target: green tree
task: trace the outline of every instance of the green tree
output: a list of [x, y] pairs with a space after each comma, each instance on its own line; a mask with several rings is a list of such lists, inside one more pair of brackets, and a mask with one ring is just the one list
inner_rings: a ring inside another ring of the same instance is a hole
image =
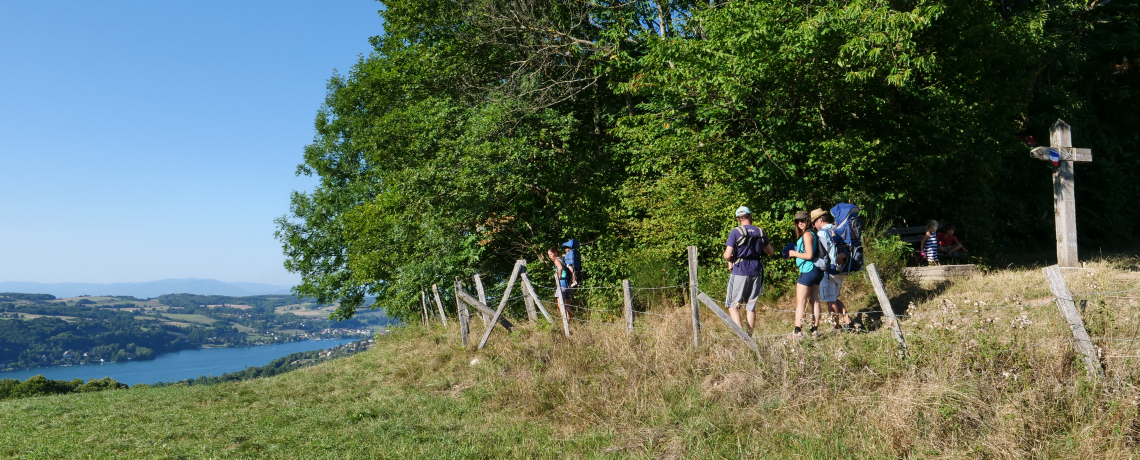
[[[1093, 209], [1116, 206], [1135, 218], [1136, 181], [1106, 185], [1099, 182], [1135, 170], [1137, 104], [1130, 103], [1139, 46], [1135, 1], [1027, 3], [957, 0], [800, 2], [601, 2], [508, 0], [384, 1], [385, 32], [371, 40], [375, 50], [344, 75], [333, 75], [298, 173], [320, 177], [315, 191], [293, 195], [289, 214], [276, 220], [288, 268], [303, 277], [294, 294], [341, 304], [334, 317], [350, 318], [371, 294], [391, 316], [407, 319], [418, 315], [419, 289], [477, 270], [493, 283], [502, 281], [514, 259], [542, 260], [541, 249], [571, 236], [581, 238], [594, 282], [615, 283], [636, 264], [678, 267], [670, 276], [680, 278], [684, 245], [697, 244], [709, 259], [717, 256], [734, 207], [748, 203], [773, 230], [782, 231], [790, 211], [851, 201], [878, 215], [913, 224], [931, 218], [954, 220], [977, 248], [1050, 246], [1039, 211], [1049, 205], [1047, 170], [1029, 159], [1020, 135], [1044, 136], [1043, 127], [1061, 115], [1106, 149], [1078, 177]], [[1114, 228], [1093, 224], [1097, 237], [1109, 238]], [[531, 277], [542, 280], [549, 265], [536, 265]]]

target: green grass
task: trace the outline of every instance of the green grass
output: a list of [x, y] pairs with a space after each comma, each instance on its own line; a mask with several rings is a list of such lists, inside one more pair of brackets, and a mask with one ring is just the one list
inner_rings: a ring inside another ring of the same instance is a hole
[[610, 436], [602, 429], [565, 438], [549, 427], [535, 427], [509, 413], [488, 412], [480, 404], [490, 388], [478, 388], [454, 395], [437, 387], [419, 388], [389, 381], [378, 360], [393, 356], [374, 351], [274, 378], [211, 386], [153, 388], [17, 400], [0, 403], [0, 457], [39, 458], [244, 458], [248, 457], [325, 458], [508, 457], [557, 456], [559, 452], [590, 451], [609, 442]]

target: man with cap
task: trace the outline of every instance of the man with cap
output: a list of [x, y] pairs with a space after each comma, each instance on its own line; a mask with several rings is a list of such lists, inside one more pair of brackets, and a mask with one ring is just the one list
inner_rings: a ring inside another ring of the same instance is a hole
[[[752, 214], [749, 208], [742, 206], [736, 210], [735, 214], [738, 226], [731, 231], [727, 239], [726, 246], [723, 256], [731, 273], [728, 282], [726, 304], [730, 315], [735, 323], [750, 334], [753, 329], [755, 321], [755, 305], [759, 295], [763, 293], [763, 273], [764, 267], [760, 260], [762, 254], [773, 255], [774, 251], [764, 230], [752, 225]], [[739, 309], [742, 305], [746, 308], [747, 327], [742, 324]]]
[[[827, 304], [834, 321], [836, 330], [842, 329], [843, 324], [850, 324], [851, 320], [848, 316], [845, 306], [839, 299], [840, 291], [847, 274], [834, 273], [833, 267], [842, 265], [847, 254], [837, 254], [837, 249], [833, 239], [834, 233], [834, 227], [833, 218], [824, 210], [818, 208], [810, 212], [810, 218], [812, 225], [816, 230], [822, 251], [826, 255], [829, 267], [825, 272], [819, 288], [820, 301]], [[842, 325], [839, 316], [844, 317]]]

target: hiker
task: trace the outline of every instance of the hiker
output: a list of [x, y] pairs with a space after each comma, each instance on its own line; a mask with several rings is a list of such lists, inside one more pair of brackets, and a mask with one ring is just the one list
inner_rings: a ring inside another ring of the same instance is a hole
[[810, 332], [813, 337], [817, 335], [818, 326], [821, 315], [819, 297], [819, 288], [824, 272], [815, 264], [820, 254], [817, 242], [817, 237], [811, 229], [810, 216], [807, 211], [799, 211], [794, 215], [795, 225], [795, 232], [798, 238], [795, 249], [789, 250], [786, 255], [790, 258], [794, 258], [800, 274], [796, 286], [796, 307], [793, 333], [788, 337], [794, 339], [803, 337], [802, 327], [803, 319], [808, 303], [812, 303], [813, 323]]
[[572, 289], [577, 288], [581, 280], [581, 260], [577, 239], [572, 239], [562, 244], [563, 254], [563, 261], [571, 275], [568, 289]]
[[548, 258], [554, 263], [555, 267], [554, 273], [556, 282], [556, 297], [562, 299], [563, 304], [567, 306], [566, 311], [568, 317], [572, 317], [569, 307], [572, 301], [572, 294], [569, 287], [571, 273], [567, 266], [559, 255], [558, 247], [551, 246], [546, 251]]
[[[819, 289], [819, 301], [827, 304], [834, 323], [834, 329], [838, 331], [843, 329], [844, 325], [850, 325], [851, 320], [847, 313], [845, 306], [838, 298], [847, 273], [837, 271], [846, 265], [847, 254], [841, 253], [838, 249], [837, 238], [833, 217], [821, 208], [811, 211], [810, 217], [817, 236], [819, 240], [822, 254], [826, 256], [829, 266], [825, 271]], [[841, 315], [843, 320], [841, 325], [840, 319]]]
[[930, 220], [927, 224], [925, 233], [920, 242], [919, 246], [922, 256], [927, 264], [937, 265], [939, 261], [938, 254], [938, 243], [937, 238], [938, 222], [935, 220]]
[[[735, 211], [736, 220], [739, 225], [732, 230], [728, 236], [723, 257], [727, 262], [727, 266], [730, 273], [727, 288], [726, 306], [733, 321], [750, 335], [755, 325], [755, 305], [759, 296], [764, 291], [763, 278], [764, 265], [759, 261], [762, 254], [773, 255], [774, 251], [764, 230], [752, 225], [752, 214], [749, 208], [742, 206]], [[742, 324], [739, 309], [743, 305], [746, 310], [747, 327]]]
[[957, 257], [956, 252], [968, 252], [955, 235], [955, 227], [953, 223], [948, 223], [943, 226], [942, 231], [937, 233], [938, 251], [945, 254], [949, 257]]

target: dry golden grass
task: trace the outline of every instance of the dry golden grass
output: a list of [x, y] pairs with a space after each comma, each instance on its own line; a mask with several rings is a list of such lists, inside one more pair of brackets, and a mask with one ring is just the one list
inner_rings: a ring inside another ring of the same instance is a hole
[[[851, 310], [863, 310], [869, 334], [824, 334], [821, 338], [792, 341], [782, 337], [760, 338], [761, 352], [756, 356], [702, 307], [703, 345], [693, 349], [688, 309], [682, 298], [650, 309], [665, 316], [638, 315], [638, 330], [628, 334], [621, 325], [574, 322], [572, 338], [562, 337], [561, 326], [524, 327], [510, 336], [496, 330], [486, 350], [456, 350], [457, 331], [439, 329], [419, 340], [398, 342], [410, 359], [396, 362], [396, 376], [413, 385], [428, 384], [458, 394], [483, 386], [491, 387], [482, 403], [488, 410], [532, 419], [570, 437], [604, 426], [616, 434], [608, 452], [680, 458], [698, 455], [769, 455], [923, 457], [1057, 458], [1133, 457], [1138, 451], [1134, 443], [1140, 439], [1135, 342], [1097, 340], [1109, 378], [1098, 382], [1088, 379], [1070, 344], [1071, 335], [1060, 316], [1039, 268], [987, 273], [939, 285], [913, 286], [893, 298], [897, 310], [909, 305], [902, 323], [909, 345], [910, 359], [900, 360], [894, 343], [872, 310], [873, 297], [857, 292], [847, 293]], [[1140, 291], [1110, 295], [1078, 295], [1089, 291], [1117, 291], [1140, 286], [1136, 266], [1104, 260], [1066, 275], [1075, 298], [1086, 301], [1083, 314], [1091, 336], [1133, 340], [1140, 322], [1133, 307]], [[791, 331], [791, 314], [769, 310], [759, 315], [756, 335]], [[790, 301], [770, 305], [771, 309], [789, 309]]]

